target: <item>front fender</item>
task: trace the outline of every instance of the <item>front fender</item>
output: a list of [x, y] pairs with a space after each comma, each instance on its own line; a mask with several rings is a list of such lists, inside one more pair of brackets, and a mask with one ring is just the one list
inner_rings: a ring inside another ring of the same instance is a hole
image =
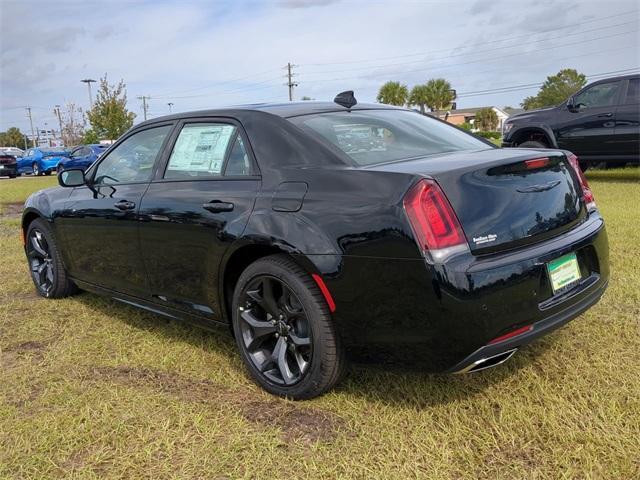
[[537, 131], [544, 134], [548, 138], [550, 143], [550, 147], [554, 148], [558, 148], [558, 146], [554, 132], [548, 125], [540, 123], [533, 124], [528, 124], [520, 126], [515, 125], [503, 141], [507, 142], [511, 142], [515, 138], [521, 133], [525, 131]]

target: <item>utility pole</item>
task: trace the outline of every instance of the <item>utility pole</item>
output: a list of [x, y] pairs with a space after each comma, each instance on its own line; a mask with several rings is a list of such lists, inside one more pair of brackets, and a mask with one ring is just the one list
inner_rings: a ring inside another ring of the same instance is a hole
[[80, 80], [82, 81], [80, 82], [86, 83], [88, 87], [89, 99], [89, 109], [91, 109], [93, 104], [92, 98], [91, 87], [91, 83], [96, 83], [96, 80], [87, 78], [87, 79]]
[[293, 88], [299, 84], [295, 82], [293, 82], [293, 76], [295, 76], [296, 75], [292, 73], [292, 68], [296, 66], [297, 65], [294, 65], [289, 62], [285, 68], [287, 69], [287, 77], [288, 81], [286, 85], [288, 86], [289, 97], [289, 101], [293, 101]]
[[62, 122], [61, 118], [60, 105], [55, 105], [54, 113], [56, 114], [59, 122], [60, 134], [60, 138], [64, 144], [63, 133], [63, 129]]
[[148, 108], [146, 100], [151, 98], [148, 96], [138, 96], [137, 98], [142, 100], [143, 104], [143, 109], [144, 119], [146, 122], [147, 118], [147, 108]]
[[175, 103], [170, 102], [168, 103], [167, 104], [169, 108], [169, 112], [171, 115], [172, 111], [172, 108], [174, 104]]
[[31, 111], [31, 107], [26, 107], [27, 112], [30, 122], [32, 137], [32, 146], [35, 147], [35, 134], [33, 124], [32, 116]]

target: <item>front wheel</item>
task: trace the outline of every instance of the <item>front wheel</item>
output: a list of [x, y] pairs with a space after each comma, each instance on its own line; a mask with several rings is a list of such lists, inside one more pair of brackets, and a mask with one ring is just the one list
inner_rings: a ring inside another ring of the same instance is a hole
[[35, 161], [32, 165], [32, 169], [33, 173], [34, 176], [38, 176], [41, 175], [41, 171], [39, 166]]
[[308, 399], [325, 393], [339, 381], [345, 366], [344, 354], [326, 302], [311, 276], [285, 255], [274, 255], [255, 261], [241, 275], [234, 290], [232, 319], [235, 336], [243, 360], [253, 380], [270, 393], [293, 399]]
[[61, 256], [52, 232], [46, 221], [42, 219], [36, 219], [28, 226], [26, 234], [26, 251], [32, 279], [39, 295], [49, 298], [62, 298], [73, 294], [76, 290], [76, 286], [68, 277], [63, 265]]

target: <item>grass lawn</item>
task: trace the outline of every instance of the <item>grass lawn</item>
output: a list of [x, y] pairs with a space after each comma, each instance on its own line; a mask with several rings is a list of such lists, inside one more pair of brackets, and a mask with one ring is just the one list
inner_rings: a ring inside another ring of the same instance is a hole
[[0, 393], [0, 478], [250, 478], [465, 479], [578, 478], [623, 479], [640, 478], [640, 180], [637, 169], [588, 172], [598, 205], [608, 223], [612, 276], [609, 290], [598, 305], [562, 329], [521, 350], [511, 361], [495, 369], [466, 376], [442, 376], [384, 371], [373, 367], [355, 367], [340, 388], [316, 400], [296, 403], [271, 397], [247, 380], [233, 342], [226, 331], [208, 332], [86, 293], [65, 300], [47, 301], [34, 294], [19, 238], [19, 206], [30, 192], [56, 183], [55, 177], [0, 180]]

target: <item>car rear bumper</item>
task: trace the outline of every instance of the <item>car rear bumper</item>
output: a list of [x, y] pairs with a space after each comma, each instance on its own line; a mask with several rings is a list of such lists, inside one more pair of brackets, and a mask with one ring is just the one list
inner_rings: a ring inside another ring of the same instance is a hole
[[15, 176], [17, 172], [16, 166], [15, 164], [9, 165], [4, 164], [0, 165], [0, 176]]
[[[592, 213], [585, 222], [555, 238], [510, 251], [478, 256], [464, 255], [450, 260], [446, 265], [431, 265], [421, 260], [342, 257], [337, 276], [335, 266], [323, 273], [336, 302], [335, 322], [350, 350], [393, 363], [408, 361], [421, 370], [433, 372], [454, 372], [462, 370], [479, 359], [520, 346], [563, 325], [597, 302], [606, 288], [609, 276], [607, 235], [603, 220], [597, 213]], [[582, 280], [567, 291], [553, 295], [547, 270], [547, 263], [570, 253], [576, 253], [580, 267]], [[492, 340], [526, 326], [533, 326], [532, 330], [509, 341], [488, 345]]]
[[[448, 370], [448, 373], [464, 373], [476, 371], [486, 368], [487, 362], [496, 359], [501, 359], [500, 355], [506, 355], [564, 325], [575, 318], [598, 302], [608, 286], [608, 280], [596, 281], [590, 284], [584, 296], [576, 302], [569, 305], [563, 310], [533, 324], [528, 332], [495, 344], [490, 344], [480, 347], [470, 355]], [[500, 364], [492, 362], [490, 366]]]

